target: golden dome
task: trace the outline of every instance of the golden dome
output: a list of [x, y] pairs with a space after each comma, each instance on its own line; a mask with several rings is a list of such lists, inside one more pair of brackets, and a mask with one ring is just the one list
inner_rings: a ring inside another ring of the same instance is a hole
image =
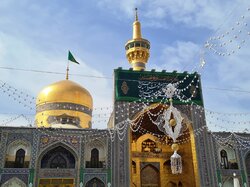
[[57, 82], [46, 87], [40, 92], [36, 100], [36, 122], [38, 127], [61, 127], [65, 128], [74, 127], [91, 128], [91, 123], [93, 104], [92, 96], [90, 94], [87, 90], [78, 84], [72, 81], [68, 80], [63, 80], [58, 82]]
[[93, 101], [92, 102], [92, 97], [88, 91], [84, 88], [78, 84], [72, 81], [68, 80], [64, 80], [57, 82], [50, 85], [44, 88], [39, 94], [36, 100], [36, 105], [40, 105], [45, 103], [58, 102], [63, 102], [79, 104], [86, 106], [92, 109]]

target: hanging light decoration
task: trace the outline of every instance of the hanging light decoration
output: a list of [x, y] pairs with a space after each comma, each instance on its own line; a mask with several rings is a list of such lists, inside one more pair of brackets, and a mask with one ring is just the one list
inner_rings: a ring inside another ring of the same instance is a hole
[[[170, 106], [166, 112], [165, 117], [165, 123], [164, 127], [167, 133], [170, 135], [174, 142], [171, 147], [174, 152], [174, 153], [171, 157], [171, 169], [173, 174], [178, 174], [182, 173], [182, 162], [181, 157], [177, 152], [179, 148], [178, 144], [176, 143], [175, 143], [180, 134], [182, 125], [182, 122], [183, 118], [182, 118], [180, 113], [176, 108], [172, 106], [172, 97], [170, 100]], [[171, 116], [172, 114], [173, 118], [171, 120]]]
[[171, 159], [171, 168], [172, 174], [181, 174], [182, 172], [182, 159], [181, 157], [177, 152], [179, 148], [178, 144], [177, 143], [173, 143], [171, 147], [174, 152], [175, 153], [171, 156], [170, 161]]
[[[173, 139], [173, 143], [171, 147], [174, 152], [174, 153], [171, 157], [171, 169], [173, 174], [178, 174], [182, 173], [182, 161], [181, 157], [177, 152], [179, 148], [179, 146], [176, 142], [178, 137], [180, 136], [182, 127], [182, 123], [183, 119], [180, 112], [179, 113], [178, 109], [173, 106], [173, 97], [176, 93], [176, 88], [174, 84], [168, 84], [166, 89], [164, 91], [166, 95], [169, 99], [170, 105], [167, 110], [165, 110], [164, 114], [158, 117], [157, 121], [161, 123], [158, 123], [158, 128], [163, 131], [163, 129], [165, 134], [166, 134]], [[164, 122], [162, 127], [161, 125], [163, 121]]]

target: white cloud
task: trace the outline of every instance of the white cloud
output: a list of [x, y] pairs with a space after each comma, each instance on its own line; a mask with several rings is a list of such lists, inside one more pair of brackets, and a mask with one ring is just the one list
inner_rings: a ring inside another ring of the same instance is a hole
[[118, 1], [108, 0], [100, 0], [102, 1], [98, 1], [97, 4], [99, 7], [107, 9], [111, 12], [115, 14], [119, 17], [123, 17], [124, 14], [127, 18], [128, 17], [133, 15], [133, 11], [136, 6], [140, 4], [141, 4], [141, 0], [136, 1], [134, 0], [122, 0]]
[[[21, 39], [1, 33], [0, 34], [0, 41], [2, 41], [1, 51], [5, 51], [5, 55], [0, 54], [1, 66], [29, 69], [59, 72], [65, 72], [67, 61], [63, 55], [53, 54], [53, 50], [49, 53], [44, 51], [38, 50], [32, 45]], [[65, 75], [59, 75], [40, 73], [36, 73], [1, 69], [1, 80], [5, 82], [19, 90], [34, 96], [36, 97], [42, 88], [60, 80], [65, 79]], [[70, 76], [70, 80], [77, 82], [88, 90], [91, 94], [93, 98], [95, 108], [111, 106], [112, 102], [112, 80], [108, 79], [99, 79], [87, 77], [74, 76]], [[87, 63], [78, 58], [80, 65], [70, 64], [70, 74], [77, 74], [102, 77], [106, 76], [101, 72], [97, 71], [95, 67], [91, 67], [91, 63]], [[7, 101], [5, 95], [0, 89], [0, 94], [5, 96], [0, 98], [5, 99], [5, 100], [1, 100], [1, 112], [7, 112], [18, 113], [15, 108], [23, 108], [18, 102], [13, 102], [11, 97], [7, 97]], [[4, 105], [8, 106], [11, 102], [12, 106], [12, 111], [4, 111]], [[98, 127], [106, 128], [106, 124], [101, 123]], [[25, 111], [28, 113], [35, 113], [35, 111]]]
[[195, 61], [200, 58], [199, 57], [200, 46], [192, 42], [177, 41], [174, 45], [169, 46], [165, 46], [162, 51], [162, 54], [160, 58], [161, 63], [160, 68], [162, 69], [166, 69], [167, 71], [171, 71], [175, 70], [179, 71], [188, 70], [188, 68], [192, 67], [196, 64], [198, 64], [199, 63]]
[[116, 2], [109, 0], [98, 1], [99, 6], [104, 8], [108, 8], [111, 12], [115, 14], [119, 17], [122, 17], [121, 14], [132, 17], [133, 13], [133, 10], [136, 6], [140, 9], [142, 9], [140, 15], [146, 17], [145, 25], [155, 27], [167, 27], [169, 19], [176, 23], [184, 24], [190, 27], [203, 27], [208, 28], [213, 30], [217, 29], [227, 21], [230, 17], [231, 19], [235, 17], [240, 16], [239, 13], [247, 13], [247, 9], [249, 5], [248, 1], [243, 1], [239, 0], [235, 1], [229, 0], [230, 1], [207, 0], [184, 0], [153, 0], [143, 1], [121, 0]]

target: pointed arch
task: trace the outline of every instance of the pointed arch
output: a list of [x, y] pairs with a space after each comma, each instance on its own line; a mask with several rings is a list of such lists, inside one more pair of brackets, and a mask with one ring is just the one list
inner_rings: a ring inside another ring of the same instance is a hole
[[238, 169], [238, 165], [235, 149], [232, 147], [226, 146], [228, 147], [224, 146], [223, 147], [221, 146], [218, 150], [218, 156], [220, 160], [220, 162], [221, 168], [226, 169]]
[[100, 168], [104, 167], [104, 166], [106, 162], [107, 156], [107, 152], [104, 140], [103, 142], [99, 140], [95, 140], [90, 142], [86, 145], [86, 150], [90, 150], [86, 152], [85, 157], [86, 163], [85, 163], [87, 168]]
[[2, 187], [26, 187], [27, 185], [20, 179], [16, 177], [14, 177], [10, 179], [3, 184]]
[[100, 168], [101, 166], [101, 164], [99, 164], [99, 150], [97, 148], [93, 148], [91, 151], [91, 152], [90, 167], [93, 168]]
[[[132, 127], [130, 139], [131, 145], [131, 151], [130, 153], [132, 161], [134, 157], [140, 157], [140, 160], [143, 160], [144, 155], [154, 155], [151, 153], [147, 153], [141, 152], [141, 143], [146, 140], [151, 140], [156, 142], [156, 146], [155, 153], [168, 153], [172, 151], [170, 146], [173, 142], [172, 138], [168, 136], [166, 131], [164, 131], [164, 124], [156, 124], [160, 121], [163, 123], [165, 122], [164, 116], [165, 112], [169, 107], [169, 105], [159, 103], [155, 103], [151, 105], [143, 108], [142, 107], [141, 111], [131, 117], [131, 127]], [[178, 142], [184, 142], [180, 147], [180, 151], [187, 153], [184, 158], [188, 155], [190, 162], [185, 162], [184, 173], [181, 175], [186, 176], [191, 175], [195, 177], [189, 178], [187, 182], [185, 176], [182, 182], [181, 180], [182, 186], [188, 182], [191, 186], [200, 186], [199, 172], [197, 156], [196, 143], [197, 138], [195, 137], [194, 130], [200, 126], [195, 119], [195, 126], [193, 125], [191, 120], [194, 119], [194, 115], [192, 115], [191, 106], [185, 106], [179, 105], [175, 107], [179, 110], [179, 112], [183, 119], [181, 122], [182, 126], [181, 125], [180, 135], [177, 139]], [[143, 170], [140, 170], [136, 176], [131, 174], [132, 181], [134, 182], [139, 179]], [[167, 161], [163, 172], [170, 173], [172, 169], [168, 165]], [[173, 181], [174, 177], [170, 176], [169, 181]], [[164, 162], [164, 160], [159, 157], [159, 161]], [[175, 184], [178, 186], [179, 181], [175, 181]], [[152, 171], [153, 171], [151, 167], [147, 168]], [[173, 118], [173, 116], [170, 117]], [[140, 184], [143, 185], [143, 183]]]
[[[104, 161], [105, 161], [106, 155], [106, 151], [107, 153], [106, 147], [104, 143], [105, 142], [103, 142], [99, 140], [96, 140], [89, 142], [86, 147], [86, 149], [91, 150], [95, 149], [94, 148], [98, 149], [99, 153], [99, 160]], [[86, 156], [86, 160], [90, 160], [91, 154], [87, 154]]]
[[171, 181], [167, 183], [167, 187], [177, 187], [177, 184], [175, 182]]
[[223, 169], [229, 169], [229, 165], [228, 160], [227, 151], [224, 149], [223, 148], [220, 152], [221, 166]]
[[226, 178], [223, 182], [223, 183], [222, 187], [234, 187], [233, 177], [230, 177]]
[[151, 142], [156, 142], [157, 138], [154, 136], [150, 134], [145, 134], [141, 136], [137, 139], [136, 144], [136, 151], [141, 151], [139, 152], [143, 151], [144, 146], [143, 148], [143, 142], [144, 142], [148, 140], [153, 141]]
[[105, 187], [105, 185], [103, 181], [96, 177], [93, 178], [86, 183], [85, 187]]
[[245, 157], [245, 164], [246, 172], [248, 183], [249, 185], [250, 183], [250, 151], [248, 151]]
[[[77, 166], [78, 156], [74, 149], [73, 149], [68, 145], [63, 142], [55, 142], [55, 143], [47, 147], [40, 153], [37, 164], [39, 168], [44, 167], [48, 167], [53, 166], [53, 167], [60, 166], [61, 163], [61, 167], [66, 166], [72, 168], [78, 167]], [[45, 157], [46, 156], [47, 163], [48, 165], [44, 166], [41, 162]], [[53, 153], [54, 150], [56, 150], [56, 153], [49, 155], [47, 154]], [[62, 151], [65, 150], [66, 154], [63, 154]], [[53, 164], [53, 160], [55, 161], [54, 165]], [[51, 164], [53, 165], [50, 165]]]
[[160, 176], [159, 171], [156, 167], [151, 164], [149, 164], [145, 166], [141, 169], [141, 186], [144, 187], [150, 186], [155, 187], [159, 187], [160, 185]]
[[15, 158], [15, 168], [23, 168], [24, 167], [25, 153], [25, 149], [24, 151], [21, 147], [21, 149], [17, 150]]
[[29, 142], [23, 139], [19, 139], [10, 143], [7, 147], [7, 149], [5, 159], [5, 167], [8, 168], [28, 168], [29, 166], [31, 150], [31, 146]]

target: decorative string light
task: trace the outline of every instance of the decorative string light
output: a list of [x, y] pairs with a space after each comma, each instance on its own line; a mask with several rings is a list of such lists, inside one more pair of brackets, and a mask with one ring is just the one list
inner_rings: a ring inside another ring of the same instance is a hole
[[[207, 49], [211, 50], [216, 54], [220, 56], [229, 56], [233, 54], [238, 50], [242, 48], [246, 41], [245, 38], [249, 38], [250, 34], [248, 24], [245, 19], [249, 17], [249, 11], [247, 11], [245, 15], [242, 15], [231, 29], [223, 33], [213, 37], [210, 37], [205, 43], [204, 47]], [[231, 48], [231, 49], [228, 48], [232, 47]]]

